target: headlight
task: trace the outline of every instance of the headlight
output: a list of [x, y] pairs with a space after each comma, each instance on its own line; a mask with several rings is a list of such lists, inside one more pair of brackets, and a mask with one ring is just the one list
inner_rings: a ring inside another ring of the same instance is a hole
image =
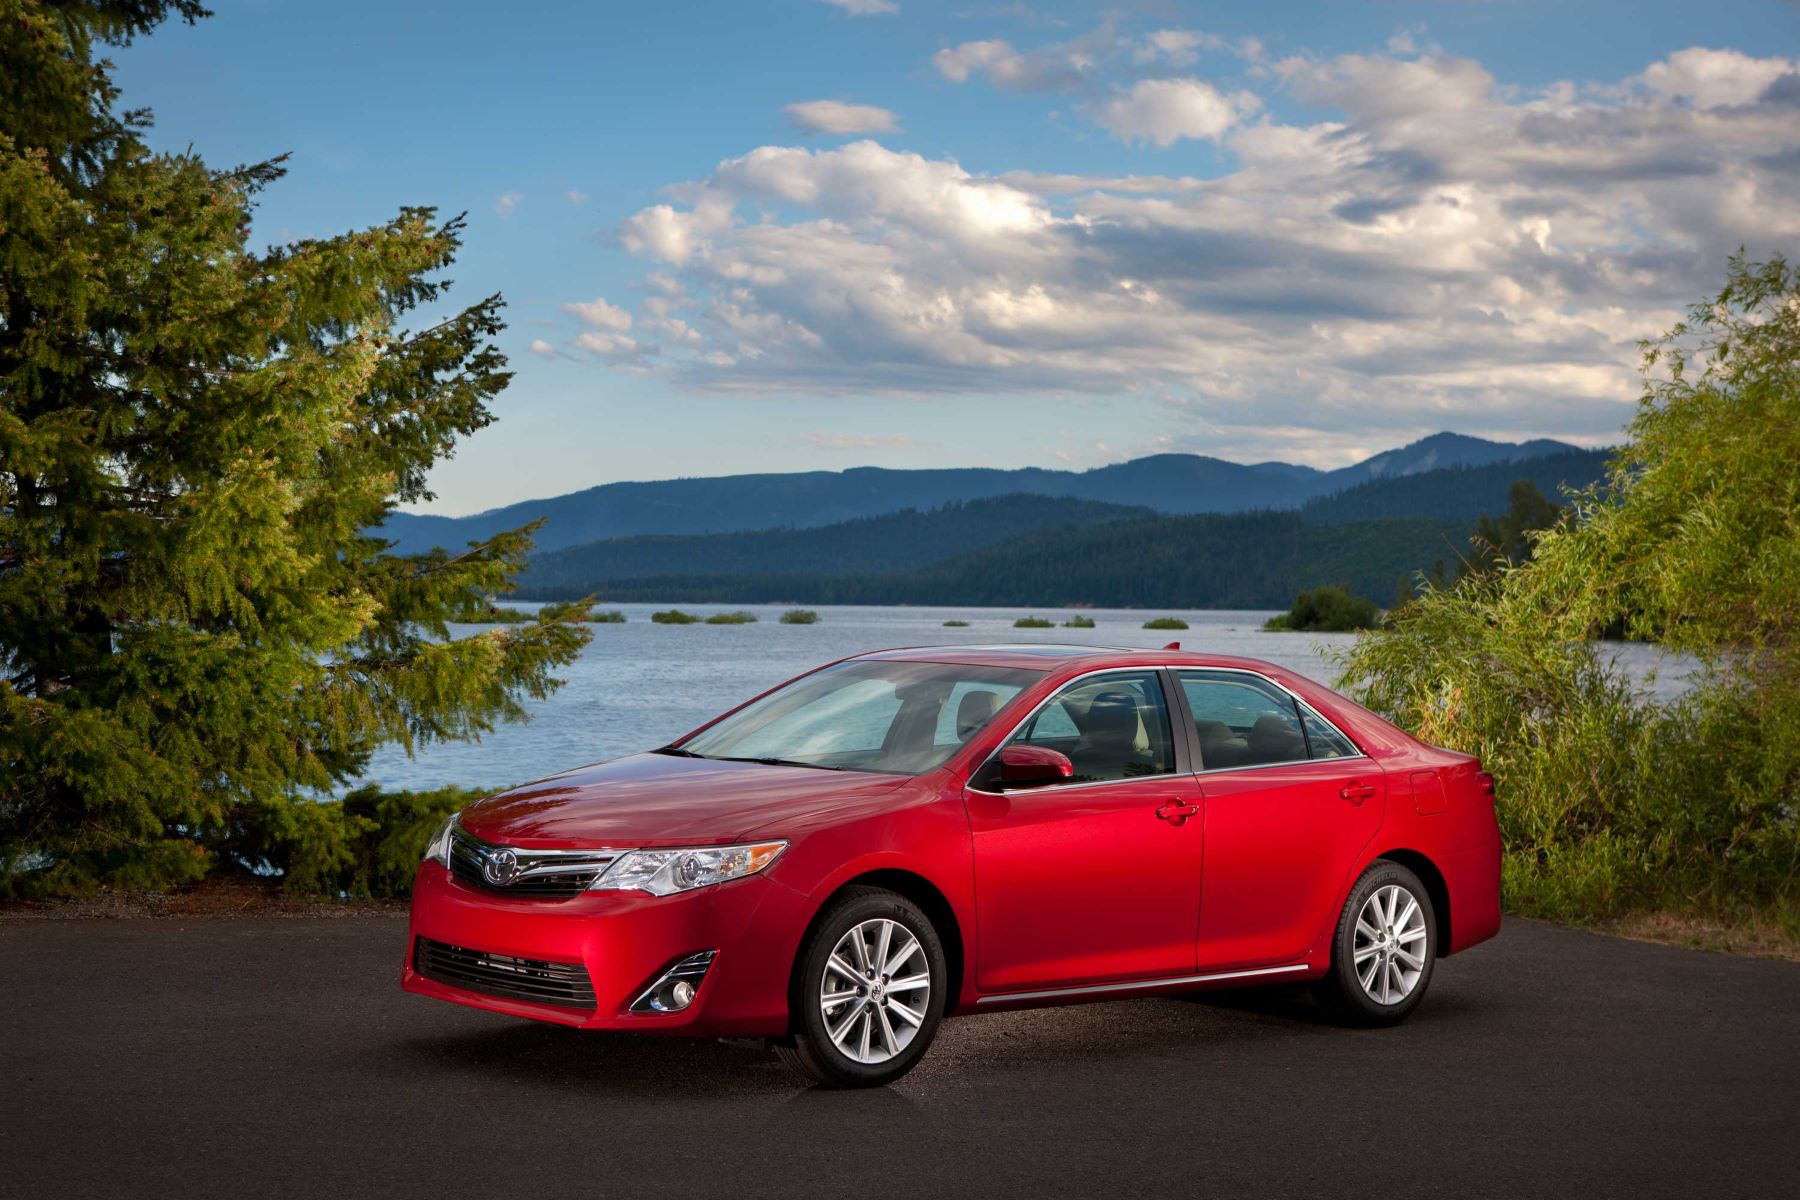
[[638, 850], [625, 853], [592, 885], [590, 890], [640, 890], [658, 896], [670, 895], [720, 883], [754, 874], [771, 864], [788, 845], [784, 840], [760, 843], [717, 847]]
[[453, 814], [444, 819], [434, 832], [424, 855], [425, 859], [434, 861], [447, 868], [450, 866], [450, 853], [451, 833], [456, 824], [459, 814]]

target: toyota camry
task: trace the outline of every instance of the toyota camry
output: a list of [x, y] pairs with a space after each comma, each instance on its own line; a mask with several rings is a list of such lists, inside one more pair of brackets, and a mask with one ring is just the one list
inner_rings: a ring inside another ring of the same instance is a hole
[[1392, 1025], [1422, 1003], [1438, 959], [1491, 938], [1499, 927], [1500, 848], [1492, 779], [1472, 757], [1431, 747], [1321, 685], [1267, 662], [1196, 653], [1032, 644], [888, 650], [832, 663], [780, 685], [662, 748], [564, 773], [480, 801], [448, 820], [432, 839], [416, 879], [402, 986], [410, 991], [491, 1011], [589, 1029], [766, 1040], [802, 1076], [831, 1087], [882, 1085], [903, 1076], [927, 1051], [944, 1018], [1027, 1007], [1284, 982], [1308, 982], [1326, 1013], [1349, 1025]]

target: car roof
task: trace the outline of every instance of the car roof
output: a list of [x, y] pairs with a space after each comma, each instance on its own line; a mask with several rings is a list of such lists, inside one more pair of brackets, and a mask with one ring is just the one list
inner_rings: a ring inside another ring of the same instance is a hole
[[905, 647], [876, 651], [857, 656], [859, 660], [913, 661], [1008, 667], [1047, 672], [1070, 668], [1086, 671], [1111, 666], [1212, 666], [1251, 670], [1267, 674], [1287, 674], [1272, 664], [1249, 658], [1168, 649], [1049, 643], [1002, 643], [990, 644]]

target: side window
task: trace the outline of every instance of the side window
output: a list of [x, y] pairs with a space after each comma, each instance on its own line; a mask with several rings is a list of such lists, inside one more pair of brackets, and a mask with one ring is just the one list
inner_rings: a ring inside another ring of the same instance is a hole
[[1200, 746], [1202, 771], [1306, 760], [1307, 740], [1300, 723], [1298, 707], [1291, 697], [1267, 684], [1245, 676], [1226, 673], [1182, 672], [1180, 676]]
[[1302, 719], [1312, 759], [1327, 759], [1360, 755], [1360, 750], [1341, 733], [1309, 711], [1302, 710]]
[[1168, 774], [1174, 771], [1171, 725], [1160, 681], [1155, 671], [1115, 673], [1077, 682], [1058, 695], [1016, 734], [1014, 740], [1059, 750], [1068, 756], [1075, 767], [1072, 782], [1098, 782]]

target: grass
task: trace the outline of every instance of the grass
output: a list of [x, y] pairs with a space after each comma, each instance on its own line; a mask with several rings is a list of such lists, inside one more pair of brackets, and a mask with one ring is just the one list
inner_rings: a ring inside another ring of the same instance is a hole
[[779, 623], [787, 625], [809, 625], [817, 623], [819, 619], [817, 612], [812, 610], [795, 608], [784, 612], [779, 619]]
[[1053, 628], [1055, 623], [1046, 619], [1035, 617], [1021, 617], [1014, 622], [1013, 628]]
[[697, 623], [702, 619], [697, 616], [677, 609], [652, 612], [651, 619], [653, 623], [665, 625], [684, 625]]
[[1081, 615], [1075, 615], [1063, 623], [1064, 628], [1096, 628], [1096, 623], [1093, 618]]
[[585, 620], [589, 623], [596, 623], [611, 624], [626, 623], [626, 616], [621, 610], [601, 610], [590, 612]]
[[969, 627], [970, 623], [966, 620], [952, 619], [943, 622], [943, 627], [950, 628], [964, 628]]
[[1181, 619], [1170, 617], [1161, 617], [1146, 621], [1142, 627], [1147, 630], [1186, 630], [1190, 628], [1189, 624]]
[[759, 620], [756, 614], [740, 610], [731, 612], [713, 614], [705, 619], [705, 623], [711, 625], [739, 625], [755, 623]]

